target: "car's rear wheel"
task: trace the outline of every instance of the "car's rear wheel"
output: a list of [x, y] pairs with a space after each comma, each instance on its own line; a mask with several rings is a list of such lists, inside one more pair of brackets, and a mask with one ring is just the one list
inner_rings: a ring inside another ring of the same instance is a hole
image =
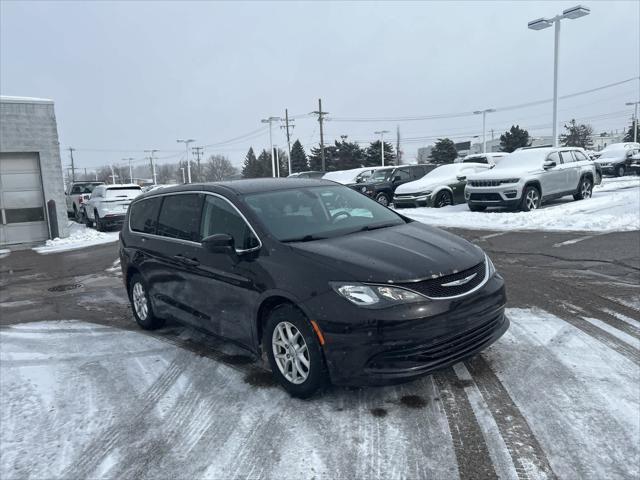
[[577, 193], [573, 195], [574, 200], [588, 199], [592, 196], [592, 192], [593, 186], [591, 180], [587, 177], [583, 177], [580, 182], [579, 187]]
[[164, 320], [155, 316], [149, 297], [146, 283], [140, 274], [134, 274], [129, 283], [129, 295], [133, 313], [136, 321], [143, 329], [151, 330], [159, 328], [164, 325]]
[[537, 187], [529, 185], [525, 187], [523, 194], [521, 209], [526, 212], [539, 208], [541, 202], [541, 198], [540, 193]]
[[318, 338], [309, 321], [301, 311], [291, 304], [283, 304], [271, 311], [267, 320], [264, 332], [264, 347], [267, 353], [273, 375], [277, 380], [292, 396], [300, 398], [308, 398], [327, 383], [327, 373], [324, 358]]
[[96, 230], [101, 232], [105, 230], [105, 227], [99, 216], [99, 215], [97, 211], [94, 211], [94, 221], [96, 229]]
[[382, 205], [385, 206], [389, 206], [390, 201], [386, 194], [382, 193], [381, 193], [376, 196], [376, 201]]
[[84, 214], [84, 222], [87, 227], [90, 228], [93, 226], [93, 222], [89, 217], [85, 209]]
[[434, 207], [439, 208], [451, 205], [453, 204], [453, 199], [451, 194], [447, 191], [442, 191], [437, 194], [437, 195], [434, 202]]
[[473, 212], [485, 211], [487, 207], [488, 206], [480, 205], [476, 205], [468, 204], [469, 210]]
[[625, 175], [625, 167], [624, 165], [620, 165], [616, 168], [615, 172], [617, 177], [621, 177]]

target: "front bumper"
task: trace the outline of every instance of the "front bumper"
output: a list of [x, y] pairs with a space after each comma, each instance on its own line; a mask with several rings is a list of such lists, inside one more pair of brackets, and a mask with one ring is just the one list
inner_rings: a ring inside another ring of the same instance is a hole
[[427, 207], [432, 206], [432, 199], [431, 195], [397, 195], [393, 197], [393, 204], [395, 208], [408, 208]]
[[490, 207], [499, 207], [516, 208], [520, 203], [523, 188], [518, 184], [505, 184], [500, 186], [482, 187], [473, 187], [467, 184], [465, 188], [465, 200], [470, 205], [474, 205]]
[[361, 308], [344, 301], [329, 300], [326, 295], [337, 295], [333, 292], [317, 296], [305, 305], [322, 330], [325, 340], [324, 351], [332, 383], [339, 385], [380, 385], [398, 383], [411, 380], [456, 363], [484, 349], [501, 337], [508, 328], [509, 322], [504, 313], [506, 296], [503, 278], [496, 274], [480, 289], [465, 297], [447, 300], [432, 300], [377, 310]]

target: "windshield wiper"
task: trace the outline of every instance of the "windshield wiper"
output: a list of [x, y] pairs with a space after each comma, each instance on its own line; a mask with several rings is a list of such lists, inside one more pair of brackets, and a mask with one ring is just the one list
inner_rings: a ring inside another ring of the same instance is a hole
[[392, 223], [388, 222], [386, 223], [372, 224], [366, 225], [359, 229], [358, 231], [368, 231], [385, 228], [396, 226], [402, 224], [396, 223]]
[[306, 242], [310, 241], [326, 239], [328, 237], [323, 237], [315, 236], [310, 234], [302, 237], [280, 240], [284, 243], [301, 242]]

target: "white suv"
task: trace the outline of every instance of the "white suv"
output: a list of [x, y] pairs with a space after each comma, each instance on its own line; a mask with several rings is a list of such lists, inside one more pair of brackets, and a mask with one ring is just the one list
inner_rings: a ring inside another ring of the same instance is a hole
[[596, 173], [595, 164], [586, 154], [582, 148], [570, 147], [525, 147], [517, 150], [506, 157], [491, 170], [478, 174], [469, 176], [465, 190], [465, 198], [471, 211], [481, 211], [489, 207], [505, 207], [527, 211], [536, 209], [545, 201], [571, 195], [577, 200], [591, 197]]
[[91, 226], [95, 223], [96, 229], [103, 232], [107, 227], [116, 225], [121, 226], [124, 220], [128, 207], [132, 200], [141, 194], [142, 190], [140, 186], [135, 184], [113, 184], [111, 185], [102, 185], [95, 187], [89, 200], [84, 205], [84, 214], [87, 226]]

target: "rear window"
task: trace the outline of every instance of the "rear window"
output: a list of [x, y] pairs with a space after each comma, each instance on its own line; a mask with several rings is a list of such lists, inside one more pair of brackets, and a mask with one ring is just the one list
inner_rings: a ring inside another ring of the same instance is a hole
[[101, 185], [101, 183], [86, 183], [84, 184], [74, 184], [72, 187], [71, 194], [91, 194], [95, 187], [99, 185]]
[[106, 193], [105, 198], [110, 199], [132, 199], [138, 196], [142, 193], [141, 187], [114, 187], [106, 189]]
[[157, 227], [157, 234], [162, 236], [196, 242], [200, 241], [200, 219], [202, 200], [202, 195], [198, 194], [177, 194], [175, 195], [163, 196], [164, 200], [162, 204]]
[[130, 213], [130, 227], [132, 231], [151, 234], [156, 234], [157, 222], [160, 206], [162, 202], [162, 197], [156, 197], [143, 200], [132, 205]]

